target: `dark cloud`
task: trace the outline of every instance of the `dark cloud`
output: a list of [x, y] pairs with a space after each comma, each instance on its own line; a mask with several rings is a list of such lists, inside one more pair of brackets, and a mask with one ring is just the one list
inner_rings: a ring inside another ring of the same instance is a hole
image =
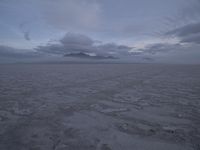
[[91, 59], [100, 59], [98, 60], [103, 59], [118, 59], [116, 57], [110, 56], [95, 55], [94, 55], [87, 53], [80, 52], [78, 53], [72, 53], [66, 54], [63, 56], [68, 57], [82, 58]]
[[60, 42], [63, 46], [65, 50], [76, 51], [92, 51], [90, 50], [94, 49], [93, 45], [95, 42], [90, 38], [84, 35], [80, 34], [67, 33], [60, 41]]
[[65, 47], [61, 44], [49, 44], [51, 43], [48, 44], [44, 46], [39, 46], [36, 48], [34, 49], [40, 52], [48, 53], [53, 54], [64, 54], [66, 52]]
[[22, 49], [24, 50], [20, 49], [19, 49], [7, 46], [1, 45], [0, 46], [0, 57], [4, 57], [5, 59], [5, 57], [10, 58], [28, 58], [37, 57], [41, 55], [39, 53], [28, 50]]
[[99, 41], [97, 42], [89, 37], [81, 34], [67, 33], [63, 38], [59, 40], [59, 43], [55, 44], [50, 43], [44, 46], [38, 46], [36, 49], [37, 51], [49, 53], [54, 54], [59, 54], [63, 55], [68, 53], [81, 52], [85, 52], [94, 53], [98, 55], [115, 55], [117, 56], [127, 54], [133, 48], [125, 45], [120, 45], [113, 43], [109, 43], [103, 44], [100, 42]]
[[186, 63], [191, 64], [198, 63], [200, 62], [199, 59], [200, 54], [199, 47], [200, 49], [200, 44], [183, 44], [157, 43], [159, 44], [154, 44], [148, 45], [144, 48], [139, 50], [135, 53], [132, 53], [135, 55], [144, 59], [147, 58], [146, 60], [149, 60], [149, 62], [153, 61], [154, 62], [174, 63]]
[[177, 50], [181, 48], [182, 46], [179, 44], [174, 44], [162, 43], [159, 43], [155, 44], [147, 45], [144, 49], [140, 49], [140, 54], [149, 54], [154, 55], [160, 53], [165, 53], [171, 51]]
[[184, 43], [193, 43], [200, 44], [200, 33], [196, 34], [193, 34], [189, 36], [185, 37], [182, 38], [181, 42]]
[[200, 22], [196, 23], [192, 23], [179, 28], [177, 28], [166, 33], [166, 35], [173, 36], [180, 38], [180, 42], [183, 43], [195, 43], [200, 44]]
[[188, 36], [192, 34], [200, 33], [200, 22], [196, 23], [194, 23], [183, 26], [184, 27], [177, 28], [173, 30], [166, 33], [166, 35], [175, 35], [179, 37], [183, 37]]
[[105, 53], [116, 55], [123, 55], [121, 56], [126, 55], [127, 55], [131, 54], [128, 52], [133, 48], [125, 45], [119, 45], [115, 43], [105, 43], [107, 44], [102, 44], [97, 46], [96, 49], [97, 49], [99, 53], [103, 53], [107, 54]]
[[71, 44], [76, 45], [85, 46], [89, 46], [93, 44], [94, 42], [92, 39], [86, 36], [81, 34], [67, 33], [60, 41], [62, 44], [67, 45]]
[[55, 44], [53, 43], [48, 43], [47, 45], [43, 46], [39, 46], [35, 49], [38, 51], [45, 52], [45, 53], [58, 54], [64, 54], [72, 52], [90, 52], [95, 50], [94, 43], [94, 41], [90, 38], [84, 35], [80, 34], [67, 33], [63, 38], [59, 40], [59, 42]]
[[27, 31], [25, 32], [24, 33], [24, 38], [28, 41], [32, 40], [30, 39], [30, 35], [28, 31]]
[[27, 25], [30, 23], [28, 22], [24, 22], [20, 24], [19, 27], [24, 36], [24, 39], [28, 41], [30, 41], [31, 40], [30, 35], [30, 33], [27, 27]]

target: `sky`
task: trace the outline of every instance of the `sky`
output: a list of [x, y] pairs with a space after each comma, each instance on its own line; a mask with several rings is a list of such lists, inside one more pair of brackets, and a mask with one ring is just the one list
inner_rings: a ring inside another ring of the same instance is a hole
[[[98, 56], [117, 58], [110, 61], [162, 63], [177, 63], [200, 64], [200, 0], [139, 0], [48, 0], [0, 0], [0, 62], [40, 61], [53, 60], [70, 60], [70, 57], [63, 57], [67, 54], [77, 54], [84, 53], [91, 57]], [[79, 57], [77, 59], [84, 59]]]

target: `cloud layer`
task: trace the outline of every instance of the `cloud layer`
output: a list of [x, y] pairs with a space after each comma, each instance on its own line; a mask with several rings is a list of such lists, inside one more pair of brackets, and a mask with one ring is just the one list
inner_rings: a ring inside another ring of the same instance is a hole
[[41, 55], [40, 53], [29, 50], [23, 49], [19, 49], [7, 46], [1, 45], [0, 46], [0, 57], [15, 58], [32, 58], [37, 57]]
[[141, 49], [140, 50], [142, 54], [148, 54], [153, 55], [162, 53], [166, 53], [172, 51], [177, 51], [177, 50], [182, 48], [182, 45], [178, 44], [161, 43], [160, 43], [155, 43], [157, 44], [151, 44], [146, 46], [145, 48]]
[[166, 35], [175, 36], [179, 38], [180, 38], [180, 42], [185, 43], [195, 43], [200, 44], [200, 22], [196, 23], [194, 23], [188, 24], [182, 27], [180, 27], [166, 33]]
[[[148, 60], [153, 60], [157, 57], [166, 56], [170, 56], [167, 54], [182, 55], [184, 50], [189, 54], [197, 56], [199, 51], [200, 39], [200, 0], [171, 0], [165, 1], [155, 0], [151, 1], [141, 0], [91, 0], [29, 0], [11, 0], [13, 1], [2, 0], [0, 3], [0, 57], [25, 58], [37, 57], [43, 55], [61, 57], [67, 54], [85, 54], [103, 56], [113, 56], [118, 58], [122, 58], [133, 61], [139, 57]], [[190, 59], [195, 57], [191, 57], [187, 59]]]
[[36, 49], [37, 51], [42, 52], [54, 54], [59, 54], [64, 55], [69, 53], [80, 52], [94, 53], [98, 55], [108, 55], [119, 56], [128, 55], [130, 50], [133, 48], [125, 45], [119, 45], [114, 43], [110, 43], [102, 44], [101, 42], [94, 40], [87, 36], [82, 34], [68, 33], [64, 36], [64, 37], [59, 40], [58, 43], [53, 43], [55, 44], [49, 43], [44, 46], [38, 46]]

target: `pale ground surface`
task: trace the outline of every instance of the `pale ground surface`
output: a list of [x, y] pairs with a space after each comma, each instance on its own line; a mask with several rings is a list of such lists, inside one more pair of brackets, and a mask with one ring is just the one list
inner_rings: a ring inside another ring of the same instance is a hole
[[200, 66], [188, 65], [162, 65], [128, 64], [65, 64], [47, 65], [37, 64], [33, 65], [29, 64], [19, 65], [0, 65], [0, 150], [200, 150]]

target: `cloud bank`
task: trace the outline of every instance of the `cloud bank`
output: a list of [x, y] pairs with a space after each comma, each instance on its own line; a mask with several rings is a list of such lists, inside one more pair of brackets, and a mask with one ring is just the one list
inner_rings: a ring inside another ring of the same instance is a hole
[[73, 53], [77, 52], [78, 53], [82, 52], [89, 53], [93, 53], [97, 55], [103, 55], [110, 56], [110, 55], [119, 57], [122, 56], [127, 55], [129, 54], [132, 47], [131, 47], [124, 45], [119, 45], [115, 43], [107, 43], [103, 44], [103, 43], [90, 38], [90, 37], [87, 36], [82, 34], [68, 33], [56, 43], [49, 43], [46, 45], [42, 46], [38, 46], [36, 49], [37, 51], [47, 53], [53, 54], [57, 54], [64, 55], [69, 53]]

